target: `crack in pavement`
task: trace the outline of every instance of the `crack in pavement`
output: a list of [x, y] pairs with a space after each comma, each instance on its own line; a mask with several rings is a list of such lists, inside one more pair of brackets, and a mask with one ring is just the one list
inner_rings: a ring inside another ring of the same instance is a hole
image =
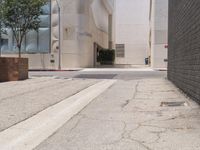
[[135, 89], [133, 93], [133, 95], [131, 99], [125, 101], [125, 103], [121, 105], [122, 112], [123, 110], [124, 112], [124, 108], [129, 105], [130, 102], [135, 99], [136, 95], [138, 91], [138, 88], [140, 81], [137, 81], [135, 86], [134, 89]]
[[[147, 150], [152, 150], [151, 148], [144, 144], [146, 143], [145, 141], [141, 141], [137, 139], [133, 139], [131, 136], [131, 134], [133, 131], [138, 129], [142, 127], [142, 123], [149, 122], [147, 121], [152, 121], [152, 119], [150, 120], [139, 123], [137, 123], [137, 127], [133, 129], [129, 130], [127, 130], [127, 126], [128, 126], [126, 122], [124, 121], [117, 120], [101, 119], [97, 119], [89, 117], [88, 116], [84, 114], [84, 118], [87, 118], [89, 120], [103, 121], [116, 122], [123, 124], [122, 134], [121, 132], [120, 136], [121, 137], [117, 140], [107, 143], [103, 143], [103, 145], [114, 145], [121, 142], [121, 141], [125, 140], [129, 140], [137, 143], [143, 147]], [[74, 126], [77, 127], [77, 125]], [[156, 140], [158, 140], [157, 138]]]
[[75, 124], [70, 130], [69, 132], [71, 132], [78, 127], [78, 126], [81, 122], [83, 118], [84, 120], [85, 116], [79, 114], [76, 116], [80, 116], [80, 117]]

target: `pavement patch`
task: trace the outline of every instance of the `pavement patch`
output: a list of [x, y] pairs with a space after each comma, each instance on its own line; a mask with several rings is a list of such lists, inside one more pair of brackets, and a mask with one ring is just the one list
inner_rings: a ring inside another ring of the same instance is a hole
[[81, 74], [74, 77], [75, 78], [79, 78], [94, 79], [112, 79], [116, 76], [118, 75], [116, 74]]

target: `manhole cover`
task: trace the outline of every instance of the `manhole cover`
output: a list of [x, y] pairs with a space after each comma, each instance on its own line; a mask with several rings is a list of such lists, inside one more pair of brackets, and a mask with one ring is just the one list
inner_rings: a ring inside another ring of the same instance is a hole
[[188, 103], [183, 101], [184, 102], [163, 102], [161, 103], [161, 107], [177, 107], [184, 106], [188, 106]]
[[74, 77], [75, 78], [80, 78], [93, 79], [112, 79], [117, 75], [115, 74], [81, 74]]

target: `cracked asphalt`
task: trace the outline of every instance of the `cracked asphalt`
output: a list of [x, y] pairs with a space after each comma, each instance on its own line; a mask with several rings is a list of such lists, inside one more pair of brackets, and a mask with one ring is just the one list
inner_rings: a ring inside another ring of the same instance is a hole
[[[163, 77], [157, 77], [155, 78], [147, 78], [123, 80], [119, 80], [105, 92], [97, 98], [78, 114], [74, 117], [55, 133], [38, 146], [35, 150], [200, 150], [200, 110], [198, 105], [188, 98], [173, 85], [173, 84]], [[181, 102], [186, 102], [187, 106], [165, 107], [160, 106], [162, 102]]]

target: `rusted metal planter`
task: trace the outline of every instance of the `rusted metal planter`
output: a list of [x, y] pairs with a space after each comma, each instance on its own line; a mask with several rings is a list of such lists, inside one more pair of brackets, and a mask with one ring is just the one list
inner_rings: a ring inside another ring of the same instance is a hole
[[28, 79], [28, 58], [18, 58], [4, 57], [0, 57], [0, 82], [13, 81], [23, 80]]

